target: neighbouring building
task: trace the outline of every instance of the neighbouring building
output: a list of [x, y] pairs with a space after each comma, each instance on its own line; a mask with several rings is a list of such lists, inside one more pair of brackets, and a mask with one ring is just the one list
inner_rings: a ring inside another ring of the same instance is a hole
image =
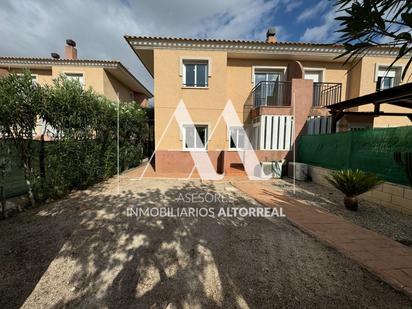
[[98, 93], [105, 96], [109, 99], [116, 101], [118, 100], [126, 102], [134, 101], [138, 104], [144, 107], [148, 106], [148, 99], [153, 97], [152, 93], [119, 61], [93, 60], [78, 59], [77, 54], [76, 42], [67, 39], [65, 49], [65, 58], [62, 60], [58, 54], [53, 53], [51, 58], [19, 57], [0, 57], [0, 76], [12, 73], [22, 73], [24, 69], [29, 69], [32, 75], [32, 80], [41, 84], [52, 84], [54, 79], [60, 75], [64, 75], [68, 78], [78, 80], [83, 86], [86, 89], [90, 87]]
[[[265, 41], [228, 40], [152, 37], [125, 36], [127, 41], [154, 79], [155, 111], [155, 167], [158, 172], [190, 172], [194, 166], [190, 151], [206, 151], [217, 171], [229, 173], [241, 163], [237, 150], [243, 148], [245, 136], [242, 132], [246, 132], [261, 162], [289, 159], [294, 142], [300, 134], [315, 134], [331, 132], [331, 116], [325, 106], [400, 84], [402, 71], [407, 60], [401, 60], [388, 71], [388, 67], [396, 56], [398, 51], [385, 48], [375, 48], [357, 64], [344, 64], [345, 58], [336, 59], [344, 50], [343, 45], [290, 42], [276, 42], [275, 29], [269, 28]], [[338, 123], [338, 130], [355, 130], [372, 127], [400, 126], [412, 124], [407, 117], [389, 117], [351, 116], [343, 116]], [[242, 122], [242, 127], [228, 127], [220, 117], [226, 104], [229, 100], [233, 103], [237, 115]], [[178, 126], [176, 121], [169, 122], [180, 101], [184, 103], [194, 124]], [[404, 110], [400, 107], [389, 106], [382, 109], [392, 111]], [[373, 110], [373, 106], [364, 106], [356, 109]]]

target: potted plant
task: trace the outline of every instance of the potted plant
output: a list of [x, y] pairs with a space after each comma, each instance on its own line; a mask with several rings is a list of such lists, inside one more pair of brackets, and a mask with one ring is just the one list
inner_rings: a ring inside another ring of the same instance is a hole
[[342, 170], [336, 171], [331, 172], [330, 175], [325, 176], [326, 180], [333, 186], [340, 191], [345, 194], [344, 202], [345, 206], [348, 210], [355, 211], [358, 209], [358, 203], [357, 196], [366, 192], [374, 188], [382, 182], [373, 174], [369, 173], [356, 169], [357, 170], [347, 169]]

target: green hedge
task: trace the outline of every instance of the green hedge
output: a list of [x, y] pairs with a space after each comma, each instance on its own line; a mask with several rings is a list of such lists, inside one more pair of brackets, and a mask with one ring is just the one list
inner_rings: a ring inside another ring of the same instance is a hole
[[[78, 82], [68, 80], [62, 76], [56, 79], [52, 85], [40, 85], [32, 83], [29, 71], [22, 76], [11, 74], [0, 79], [0, 147], [0, 184], [5, 190], [6, 197], [15, 196], [28, 191], [32, 205], [35, 200], [44, 200], [50, 197], [60, 196], [74, 189], [82, 189], [114, 175], [117, 171], [117, 159], [119, 158], [121, 171], [139, 164], [144, 155], [144, 145], [147, 140], [148, 124], [147, 111], [134, 102], [113, 102], [89, 89], [84, 89]], [[33, 134], [39, 117], [44, 121], [41, 141], [33, 140]], [[116, 151], [119, 145], [119, 157]], [[46, 142], [49, 137], [52, 141]]]
[[374, 129], [355, 131], [342, 132], [334, 134], [310, 135], [306, 135], [301, 137], [298, 142], [298, 159], [300, 162], [332, 169], [337, 169], [348, 168], [359, 169], [377, 174], [382, 179], [391, 182], [407, 185], [409, 184], [406, 172], [404, 167], [395, 162], [394, 157], [394, 152], [405, 152], [412, 151], [412, 126], [405, 127]]

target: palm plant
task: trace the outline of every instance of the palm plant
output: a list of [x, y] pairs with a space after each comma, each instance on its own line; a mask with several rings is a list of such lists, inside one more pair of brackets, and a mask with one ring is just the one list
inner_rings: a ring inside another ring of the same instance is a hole
[[333, 186], [340, 191], [345, 194], [344, 203], [346, 208], [355, 212], [358, 208], [358, 203], [357, 196], [366, 192], [374, 188], [382, 182], [376, 175], [359, 170], [343, 169], [344, 170], [335, 171], [331, 172], [330, 175], [325, 176], [325, 179]]

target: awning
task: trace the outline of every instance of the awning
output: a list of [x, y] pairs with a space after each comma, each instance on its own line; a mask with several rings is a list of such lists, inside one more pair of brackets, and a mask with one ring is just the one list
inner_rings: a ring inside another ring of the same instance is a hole
[[[332, 130], [336, 130], [336, 122], [345, 115], [376, 116], [407, 116], [412, 122], [412, 83], [408, 83], [402, 85], [362, 96], [354, 98], [334, 104], [327, 106], [326, 107], [332, 115], [332, 124], [333, 122]], [[396, 113], [394, 112], [383, 112], [380, 108], [381, 104], [388, 104], [411, 109], [411, 113], [403, 112]], [[362, 106], [374, 103], [374, 111], [370, 112], [346, 111], [346, 109]]]

